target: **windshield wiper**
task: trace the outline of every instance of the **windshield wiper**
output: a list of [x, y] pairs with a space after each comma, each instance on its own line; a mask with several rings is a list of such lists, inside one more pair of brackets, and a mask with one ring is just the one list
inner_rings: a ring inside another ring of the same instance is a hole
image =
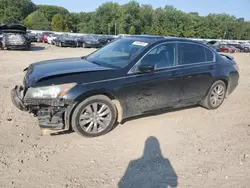
[[99, 62], [90, 60], [86, 58], [85, 60], [86, 60], [94, 64], [105, 67], [112, 68], [116, 68], [114, 69], [120, 68], [122, 67], [117, 66], [104, 62]]
[[102, 66], [103, 66], [103, 65], [95, 61], [91, 61], [87, 60], [90, 62], [97, 65]]

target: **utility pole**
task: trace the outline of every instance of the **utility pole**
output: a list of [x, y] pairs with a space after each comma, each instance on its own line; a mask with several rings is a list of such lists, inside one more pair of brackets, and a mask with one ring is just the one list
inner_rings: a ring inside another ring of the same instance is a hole
[[115, 21], [115, 35], [117, 35], [117, 25]]
[[110, 35], [110, 24], [108, 24], [108, 35]]
[[225, 30], [224, 34], [223, 39], [226, 39], [226, 36], [227, 32]]

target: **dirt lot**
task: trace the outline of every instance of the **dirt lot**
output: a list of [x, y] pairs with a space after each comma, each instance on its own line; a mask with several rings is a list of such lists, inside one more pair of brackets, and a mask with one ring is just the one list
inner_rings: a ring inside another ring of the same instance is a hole
[[214, 111], [208, 111], [199, 107], [131, 120], [119, 126], [109, 134], [93, 139], [81, 137], [75, 133], [52, 136], [41, 136], [36, 120], [32, 115], [21, 112], [12, 105], [10, 97], [10, 91], [15, 84], [21, 83], [23, 76], [22, 70], [33, 62], [47, 59], [80, 56], [90, 53], [93, 49], [58, 48], [40, 44], [41, 47], [35, 46], [32, 51], [0, 51], [0, 155], [0, 187], [34, 188], [107, 188], [122, 187], [126, 188], [130, 185], [137, 188], [154, 187], [166, 187], [166, 182], [171, 186], [185, 187], [200, 188], [219, 187], [246, 188], [250, 186], [250, 54], [238, 54], [234, 55], [240, 67], [240, 84], [236, 90], [225, 102], [222, 107]]

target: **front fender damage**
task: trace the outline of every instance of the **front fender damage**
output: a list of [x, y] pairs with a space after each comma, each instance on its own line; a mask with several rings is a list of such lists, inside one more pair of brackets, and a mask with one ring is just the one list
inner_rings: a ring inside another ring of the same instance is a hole
[[72, 112], [68, 110], [73, 106], [74, 106], [74, 101], [66, 99], [61, 98], [53, 99], [25, 99], [24, 94], [23, 87], [21, 86], [17, 86], [12, 90], [11, 94], [12, 100], [14, 105], [18, 108], [23, 111], [28, 111], [38, 118], [38, 122], [43, 134], [52, 134], [64, 131], [70, 129], [69, 120], [71, 113]]

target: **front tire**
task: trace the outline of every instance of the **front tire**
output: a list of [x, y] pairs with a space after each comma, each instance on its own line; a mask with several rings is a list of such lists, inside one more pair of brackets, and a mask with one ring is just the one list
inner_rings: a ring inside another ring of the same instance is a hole
[[97, 95], [88, 98], [79, 104], [74, 111], [72, 117], [72, 126], [73, 130], [82, 136], [93, 137], [95, 137], [103, 135], [109, 132], [115, 125], [117, 121], [117, 110], [115, 106], [111, 100], [107, 97], [103, 95]]
[[202, 106], [207, 109], [212, 110], [219, 108], [222, 104], [223, 103], [226, 96], [227, 87], [226, 86], [225, 82], [221, 81], [223, 80], [218, 80], [212, 85], [207, 95], [203, 101], [201, 103]]

